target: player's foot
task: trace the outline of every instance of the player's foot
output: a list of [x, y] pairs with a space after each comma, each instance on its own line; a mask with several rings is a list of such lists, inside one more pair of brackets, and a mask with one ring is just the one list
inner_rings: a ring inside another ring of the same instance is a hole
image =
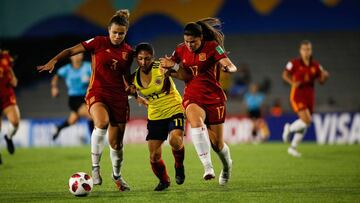
[[130, 188], [126, 181], [124, 180], [122, 176], [114, 177], [116, 176], [112, 175], [112, 179], [116, 185], [120, 192], [121, 191], [130, 191]]
[[12, 139], [7, 137], [7, 135], [5, 135], [4, 138], [6, 142], [7, 146], [7, 149], [10, 154], [14, 154], [15, 150], [14, 144]]
[[175, 175], [176, 183], [179, 185], [183, 184], [185, 180], [185, 176], [184, 167], [182, 164], [182, 166], [177, 168], [175, 165]]
[[55, 141], [58, 137], [60, 133], [59, 129], [57, 128], [55, 133], [54, 133], [52, 137], [53, 141]]
[[163, 182], [161, 180], [154, 190], [155, 191], [162, 191], [166, 189], [170, 186], [170, 182]]
[[102, 178], [100, 172], [100, 166], [93, 166], [92, 168], [92, 172], [93, 184], [96, 185], [101, 185], [102, 183]]
[[223, 186], [226, 185], [226, 184], [229, 180], [231, 176], [232, 166], [232, 160], [231, 160], [229, 165], [228, 168], [226, 168], [222, 169], [222, 170], [219, 176], [219, 184]]
[[204, 180], [210, 180], [215, 178], [215, 173], [213, 167], [207, 167], [206, 169], [205, 167], [205, 172], [203, 176]]
[[288, 150], [288, 154], [289, 154], [295, 157], [301, 157], [301, 153], [298, 152], [295, 148], [291, 147], [289, 147]]
[[288, 143], [289, 142], [290, 130], [290, 125], [291, 124], [287, 123], [284, 125], [282, 137], [284, 143]]

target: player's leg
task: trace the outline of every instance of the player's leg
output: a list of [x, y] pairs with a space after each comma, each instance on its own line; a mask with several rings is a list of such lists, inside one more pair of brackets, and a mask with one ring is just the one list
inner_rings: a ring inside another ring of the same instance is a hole
[[[184, 183], [185, 179], [184, 159], [185, 154], [185, 150], [183, 142], [183, 136], [184, 134], [183, 129], [174, 129], [170, 131], [169, 136], [169, 142], [172, 148], [172, 152], [175, 160], [174, 168], [175, 166], [175, 175], [176, 183], [180, 185]], [[181, 117], [182, 123], [183, 125], [183, 120]], [[179, 119], [176, 121], [180, 121]]]
[[7, 148], [10, 154], [13, 154], [15, 151], [15, 147], [12, 139], [18, 129], [20, 120], [20, 114], [19, 107], [15, 104], [16, 105], [11, 105], [7, 107], [3, 110], [4, 114], [7, 118], [10, 124], [7, 132], [4, 137], [7, 145]]
[[101, 157], [104, 147], [104, 138], [105, 138], [109, 123], [109, 116], [106, 105], [104, 103], [98, 102], [91, 105], [90, 109], [90, 113], [94, 121], [95, 126], [92, 132], [91, 139], [91, 147], [92, 167], [92, 171], [93, 181], [95, 185], [101, 185], [102, 183], [102, 179], [100, 173], [100, 161]]
[[294, 134], [293, 139], [292, 137], [291, 145], [288, 149], [288, 153], [296, 157], [300, 157], [301, 155], [297, 150], [298, 145], [302, 140], [307, 130], [308, 126], [310, 126], [312, 117], [310, 112], [309, 109], [305, 109], [300, 111], [299, 110], [298, 115], [299, 119], [295, 120], [289, 127], [289, 131]]
[[78, 116], [83, 117], [89, 120], [88, 121], [89, 132], [93, 132], [92, 131], [94, 128], [94, 123], [88, 111], [85, 103], [81, 103], [83, 104], [79, 107], [77, 114], [78, 112]]
[[[2, 117], [1, 119], [2, 115], [2, 111], [0, 107], [0, 133], [1, 131], [2, 127], [1, 129], [2, 125]], [[1, 153], [0, 151], [0, 166], [2, 164], [2, 160]], [[0, 148], [0, 150], [1, 150], [1, 149]]]
[[148, 147], [150, 155], [150, 162], [152, 169], [153, 173], [156, 175], [160, 182], [159, 183], [154, 190], [156, 191], [160, 191], [164, 190], [170, 186], [170, 178], [168, 175], [165, 164], [164, 160], [162, 158], [162, 151], [161, 147], [163, 142], [163, 140], [148, 140]]
[[121, 175], [121, 168], [123, 160], [123, 140], [126, 124], [127, 123], [114, 123], [110, 122], [108, 133], [109, 140], [110, 156], [113, 170], [112, 177], [117, 186], [120, 191], [123, 191], [130, 190], [129, 186], [126, 182]]
[[76, 123], [78, 121], [79, 117], [77, 113], [73, 111], [71, 111], [67, 119], [68, 120], [63, 121], [60, 125], [56, 126], [56, 131], [53, 135], [52, 137], [55, 141], [58, 137], [62, 129], [72, 125]]
[[232, 161], [230, 153], [230, 150], [228, 146], [224, 141], [223, 134], [223, 124], [219, 124], [215, 125], [210, 125], [208, 126], [209, 134], [212, 146], [212, 147], [219, 157], [223, 165], [223, 168], [220, 174], [219, 179], [219, 184], [221, 185], [225, 185], [229, 180], [231, 175], [232, 165]]
[[191, 127], [190, 132], [191, 138], [194, 145], [197, 153], [204, 167], [205, 172], [203, 177], [205, 180], [209, 180], [215, 178], [215, 175], [211, 159], [210, 148], [210, 142], [207, 128], [204, 123], [206, 116], [205, 111], [198, 104], [192, 103], [187, 106], [186, 110], [186, 114], [187, 120], [190, 124]]

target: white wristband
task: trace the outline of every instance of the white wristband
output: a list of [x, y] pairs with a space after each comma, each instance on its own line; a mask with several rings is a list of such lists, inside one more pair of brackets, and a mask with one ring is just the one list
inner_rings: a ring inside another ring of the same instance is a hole
[[171, 69], [176, 71], [177, 72], [178, 71], [180, 67], [179, 64], [175, 63], [175, 64]]

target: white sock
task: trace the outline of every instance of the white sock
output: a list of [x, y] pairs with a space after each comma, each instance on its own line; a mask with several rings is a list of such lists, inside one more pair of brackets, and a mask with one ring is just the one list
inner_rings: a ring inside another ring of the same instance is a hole
[[104, 138], [106, 134], [107, 130], [108, 129], [103, 129], [97, 128], [95, 127], [92, 133], [91, 138], [91, 152], [92, 162], [92, 166], [99, 166], [99, 164], [104, 147]]
[[210, 141], [207, 129], [206, 127], [200, 127], [198, 128], [191, 128], [190, 131], [191, 138], [194, 145], [197, 153], [202, 163], [205, 168], [210, 167], [212, 167], [211, 157], [210, 150]]
[[299, 132], [295, 133], [291, 142], [291, 147], [295, 149], [296, 149], [298, 145], [302, 140], [304, 136], [306, 133], [306, 128], [302, 131], [304, 132]]
[[113, 171], [113, 175], [117, 177], [120, 176], [121, 172], [121, 168], [123, 160], [123, 148], [122, 148], [119, 150], [112, 149], [111, 145], [110, 147], [109, 145], [110, 151], [110, 156], [112, 163]]
[[297, 120], [292, 123], [291, 122], [290, 128], [290, 132], [295, 133], [293, 132], [297, 133], [295, 132], [300, 132], [304, 131], [307, 127], [307, 124], [303, 121], [301, 119], [297, 119]]
[[13, 124], [9, 123], [8, 131], [7, 132], [6, 136], [10, 139], [12, 139], [13, 135], [14, 136], [18, 129], [18, 127], [15, 127]]
[[223, 149], [218, 152], [217, 153], [223, 165], [224, 170], [228, 170], [230, 166], [232, 160], [231, 159], [230, 151], [229, 148], [225, 142], [223, 148]]

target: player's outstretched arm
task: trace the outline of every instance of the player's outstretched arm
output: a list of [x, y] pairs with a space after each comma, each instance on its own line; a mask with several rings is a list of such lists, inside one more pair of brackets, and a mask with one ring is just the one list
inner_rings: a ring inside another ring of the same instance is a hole
[[40, 72], [44, 71], [48, 71], [50, 73], [52, 72], [54, 68], [56, 63], [61, 60], [77, 54], [86, 51], [84, 47], [81, 43], [78, 44], [70, 48], [68, 48], [62, 51], [53, 58], [48, 62], [44, 65], [38, 66], [37, 69]]
[[164, 58], [159, 58], [160, 63], [161, 67], [167, 69], [171, 69], [175, 66], [175, 62], [171, 59], [171, 57], [166, 55]]
[[320, 73], [320, 75], [319, 79], [318, 79], [320, 84], [323, 84], [328, 80], [329, 76], [329, 72], [323, 69], [322, 69]]
[[10, 68], [10, 78], [11, 76], [10, 84], [12, 87], [16, 87], [18, 83], [18, 80], [12, 68]]
[[232, 73], [236, 72], [237, 70], [236, 66], [232, 63], [230, 59], [226, 57], [227, 58], [223, 58], [218, 62], [222, 65], [221, 66], [222, 71]]

